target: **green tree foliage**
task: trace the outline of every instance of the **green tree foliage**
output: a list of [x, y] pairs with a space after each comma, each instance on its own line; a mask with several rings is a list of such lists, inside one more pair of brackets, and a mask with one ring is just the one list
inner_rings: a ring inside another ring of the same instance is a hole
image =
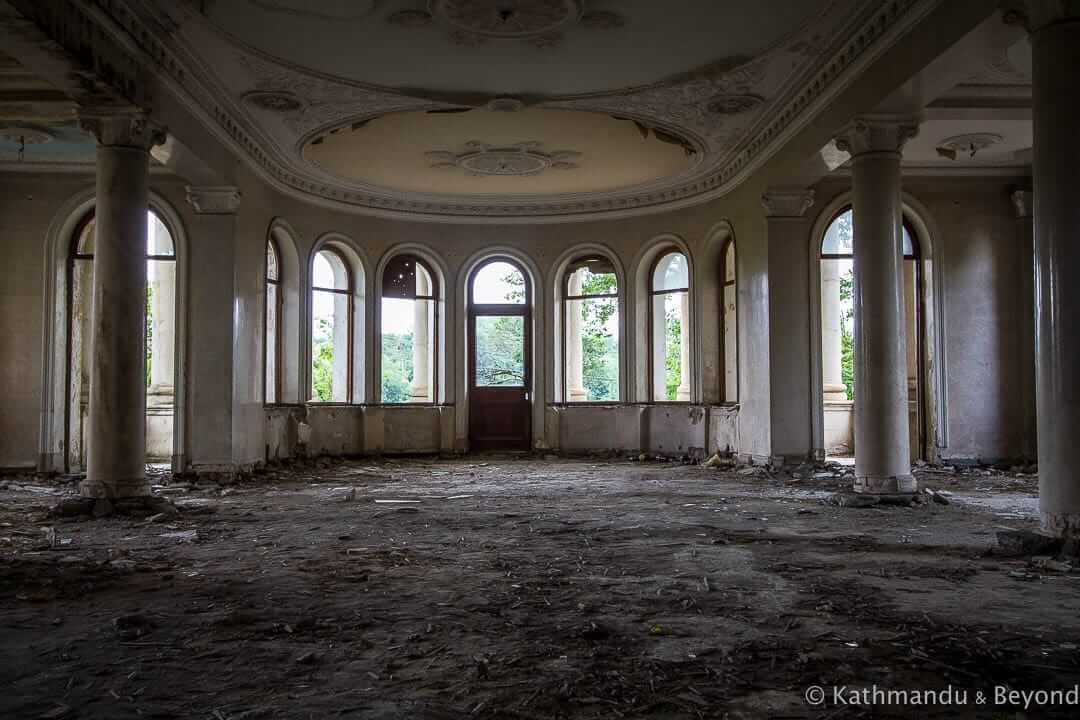
[[841, 359], [842, 381], [846, 387], [847, 400], [854, 400], [854, 345], [853, 322], [853, 307], [851, 303], [853, 296], [853, 270], [849, 269], [846, 275], [840, 278], [840, 298], [846, 309], [841, 316]]
[[333, 379], [334, 353], [331, 324], [326, 318], [319, 318], [317, 331], [314, 336], [313, 347], [313, 391], [314, 399], [321, 402], [331, 402], [333, 398]]
[[383, 403], [399, 403], [408, 402], [410, 398], [410, 388], [413, 381], [414, 370], [413, 365], [413, 332], [398, 334], [384, 334], [382, 338], [382, 372], [381, 395]]
[[677, 305], [673, 304], [666, 307], [666, 325], [667, 329], [665, 366], [666, 376], [665, 380], [667, 401], [677, 401], [677, 390], [682, 381], [682, 365], [681, 352], [682, 334], [681, 317]]
[[[587, 399], [591, 401], [614, 400], [618, 398], [618, 364], [617, 339], [609, 330], [609, 324], [617, 309], [617, 300], [613, 298], [587, 300], [580, 303], [582, 318], [582, 345], [583, 383], [587, 392]], [[613, 293], [618, 285], [614, 273], [588, 274], [582, 284], [582, 295], [595, 295]]]
[[476, 381], [479, 386], [518, 386], [524, 382], [524, 357], [523, 318], [518, 316], [490, 317], [476, 317]]
[[154, 321], [153, 308], [153, 304], [154, 290], [152, 285], [148, 283], [146, 287], [145, 341], [145, 379], [146, 387], [149, 388], [151, 384], [152, 370], [153, 325]]

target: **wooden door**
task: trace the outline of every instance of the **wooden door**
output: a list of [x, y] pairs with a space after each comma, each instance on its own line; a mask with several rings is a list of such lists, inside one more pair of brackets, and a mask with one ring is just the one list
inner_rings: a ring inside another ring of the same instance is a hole
[[[531, 380], [531, 309], [523, 302], [478, 302], [477, 294], [471, 286], [469, 313], [469, 437], [471, 450], [529, 450], [531, 446], [532, 423]], [[521, 275], [523, 288], [522, 299], [530, 297], [525, 274], [514, 264], [501, 259], [496, 263], [508, 265]], [[479, 270], [470, 285], [476, 282]]]

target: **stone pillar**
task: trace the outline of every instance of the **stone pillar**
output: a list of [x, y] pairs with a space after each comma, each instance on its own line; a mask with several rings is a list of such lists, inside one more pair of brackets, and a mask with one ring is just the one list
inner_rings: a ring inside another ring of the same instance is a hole
[[766, 215], [768, 287], [767, 291], [770, 454], [774, 459], [789, 463], [805, 462], [812, 454], [810, 339], [810, 315], [806, 308], [809, 291], [809, 255], [806, 244], [809, 231], [806, 213], [814, 203], [814, 192], [801, 187], [771, 187], [760, 198]]
[[842, 325], [841, 280], [838, 261], [821, 260], [822, 330], [822, 362], [824, 401], [846, 401], [847, 397], [842, 372]]
[[[413, 368], [414, 374], [410, 389], [410, 402], [419, 403], [430, 402], [429, 393], [429, 319], [428, 314], [429, 302], [416, 300], [414, 304], [413, 353]], [[428, 279], [418, 267], [416, 281], [416, 294], [427, 296], [432, 293]]]
[[1019, 317], [1017, 333], [1018, 352], [1021, 371], [1018, 379], [1023, 409], [1023, 436], [1021, 440], [1021, 451], [1025, 459], [1030, 460], [1037, 456], [1035, 327], [1036, 315], [1033, 209], [1033, 192], [1017, 190], [1011, 196], [1016, 214], [1020, 261], [1017, 267]]
[[[582, 319], [581, 313], [582, 305], [581, 300], [571, 300], [566, 303], [565, 307], [567, 328], [566, 341], [566, 358], [567, 366], [565, 370], [566, 374], [567, 402], [582, 402], [587, 400], [587, 391], [584, 387], [583, 376]], [[569, 277], [568, 292], [569, 296], [579, 296], [582, 291], [582, 282], [580, 271], [576, 271]]]
[[917, 132], [917, 123], [909, 118], [874, 116], [858, 119], [836, 140], [839, 148], [852, 154], [853, 180], [854, 284], [856, 402], [855, 406], [856, 470], [855, 491], [870, 493], [910, 493], [917, 489], [911, 471], [908, 401], [906, 327], [902, 268], [903, 262], [900, 151], [904, 143]]
[[689, 343], [690, 337], [690, 323], [689, 292], [682, 292], [680, 296], [680, 327], [681, 331], [680, 372], [680, 383], [676, 390], [676, 401], [687, 402], [691, 401]]
[[1080, 407], [1080, 263], [1080, 196], [1075, 177], [1080, 163], [1080, 137], [1074, 128], [1080, 109], [1080, 3], [1075, 0], [1033, 0], [1028, 3], [1033, 62], [1034, 206], [1034, 234], [1036, 326], [1037, 404], [1040, 507], [1044, 529], [1059, 535], [1080, 536]]
[[198, 240], [189, 246], [191, 267], [198, 269], [200, 291], [192, 293], [185, 304], [194, 332], [189, 334], [186, 371], [188, 405], [185, 415], [198, 420], [191, 429], [186, 447], [173, 450], [178, 454], [187, 453], [193, 470], [212, 469], [217, 471], [234, 467], [248, 458], [238, 454], [242, 445], [237, 438], [257, 431], [252, 412], [246, 417], [246, 404], [240, 401], [238, 389], [253, 381], [257, 387], [261, 374], [256, 355], [250, 352], [251, 342], [246, 338], [263, 324], [246, 322], [240, 310], [249, 304], [239, 289], [238, 268], [244, 266], [252, 284], [264, 282], [261, 264], [253, 259], [264, 257], [265, 247], [252, 239], [251, 263], [241, 263], [237, 258], [241, 249], [237, 231], [237, 216], [241, 199], [239, 189], [231, 186], [188, 186], [187, 199], [195, 214], [187, 221], [190, 235]]
[[149, 496], [149, 486], [145, 474], [145, 318], [147, 270], [146, 258], [148, 210], [149, 148], [165, 140], [162, 131], [150, 124], [143, 113], [131, 110], [120, 111], [111, 109], [81, 109], [80, 124], [98, 138], [97, 159], [94, 274], [92, 303], [89, 423], [86, 478], [79, 488], [84, 496], [111, 498]]

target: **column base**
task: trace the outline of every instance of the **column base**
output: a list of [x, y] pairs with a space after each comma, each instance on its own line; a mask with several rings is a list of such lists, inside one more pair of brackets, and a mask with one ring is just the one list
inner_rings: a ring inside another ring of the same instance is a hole
[[1040, 512], [1042, 530], [1057, 537], [1080, 539], [1080, 513], [1072, 513]]
[[902, 476], [882, 477], [868, 476], [856, 477], [854, 487], [855, 493], [872, 494], [886, 494], [890, 495], [901, 494], [914, 494], [917, 489], [917, 482], [911, 474]]
[[98, 480], [84, 479], [79, 486], [81, 496], [88, 498], [134, 498], [150, 496], [150, 484], [146, 476], [119, 480], [112, 480], [107, 483]]

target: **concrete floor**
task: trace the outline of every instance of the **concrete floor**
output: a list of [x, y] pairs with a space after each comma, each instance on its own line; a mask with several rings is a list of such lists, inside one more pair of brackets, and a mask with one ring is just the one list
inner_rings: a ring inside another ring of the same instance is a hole
[[[845, 478], [773, 476], [760, 470], [722, 471], [664, 463], [489, 458], [311, 463], [262, 473], [254, 483], [230, 486], [174, 480], [163, 488], [182, 508], [180, 519], [56, 521], [45, 510], [73, 488], [28, 479], [0, 485], [0, 718], [328, 718], [1077, 717], [1076, 705], [994, 705], [996, 687], [1025, 691], [1070, 689], [1080, 681], [1080, 574], [1026, 558], [988, 556], [997, 528], [1033, 528], [1034, 477], [924, 471], [922, 483], [951, 492], [952, 503], [907, 507], [840, 508], [822, 502]], [[931, 705], [843, 705], [831, 688], [873, 687], [901, 692], [951, 688], [970, 695]], [[825, 709], [809, 706], [803, 698], [811, 685], [826, 688]]]

